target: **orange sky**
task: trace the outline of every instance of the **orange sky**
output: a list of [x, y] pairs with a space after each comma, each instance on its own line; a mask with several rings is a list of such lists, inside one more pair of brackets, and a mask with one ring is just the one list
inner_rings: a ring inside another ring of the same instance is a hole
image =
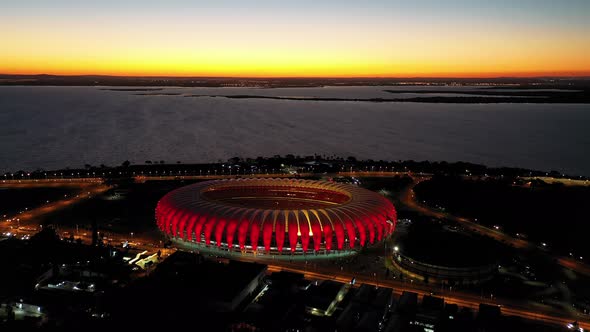
[[[8, 8], [0, 14], [0, 73], [15, 74], [83, 74], [167, 76], [319, 77], [398, 77], [421, 76], [428, 77], [559, 76], [590, 76], [590, 46], [588, 13], [577, 13], [587, 7], [559, 9], [528, 7], [521, 12], [493, 7], [489, 15], [480, 8], [467, 8], [463, 14], [448, 8], [428, 11], [404, 5], [395, 6], [377, 1], [367, 8], [345, 7], [338, 11], [321, 6], [309, 12], [306, 8], [261, 8], [257, 11], [230, 6], [223, 8], [187, 8], [149, 7], [137, 12], [127, 7], [117, 10], [108, 4], [97, 8], [65, 7], [66, 2], [57, 0], [57, 8], [20, 7]], [[529, 12], [535, 8], [541, 12]]]

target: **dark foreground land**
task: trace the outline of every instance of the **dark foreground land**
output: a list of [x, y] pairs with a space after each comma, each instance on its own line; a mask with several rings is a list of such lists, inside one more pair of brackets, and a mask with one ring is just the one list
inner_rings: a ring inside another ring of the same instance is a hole
[[436, 325], [438, 331], [561, 331], [559, 327], [503, 315], [498, 306], [482, 305], [477, 311], [445, 303], [444, 298], [364, 284], [357, 285], [329, 280], [312, 280], [299, 273], [270, 271], [268, 265], [211, 258], [195, 254], [178, 251], [168, 256], [161, 256], [155, 265], [140, 271], [120, 258], [130, 254], [126, 250], [109, 246], [93, 246], [62, 241], [49, 227], [26, 242], [12, 239], [0, 242], [0, 254], [5, 255], [18, 250], [19, 255], [8, 255], [3, 265], [13, 273], [0, 275], [0, 328], [4, 331], [26, 330], [95, 331], [192, 329], [210, 331], [383, 331], [423, 331], [415, 325], [426, 324]]
[[530, 240], [542, 246], [549, 246], [565, 255], [586, 256], [590, 254], [587, 244], [587, 235], [590, 230], [587, 220], [587, 203], [590, 196], [590, 186], [567, 186], [559, 183], [551, 184], [538, 180], [529, 180], [500, 178], [475, 179], [452, 176], [436, 176], [429, 180], [418, 184], [415, 189], [418, 199], [435, 208], [457, 215], [475, 219], [480, 223], [492, 227], [497, 226], [507, 233]]
[[[212, 331], [274, 331], [299, 330], [320, 331], [382, 331], [384, 327], [404, 326], [400, 331], [415, 331], [415, 322], [438, 321], [437, 331], [561, 331], [565, 324], [555, 327], [494, 312], [498, 306], [477, 308], [478, 304], [491, 297], [524, 303], [530, 312], [558, 312], [567, 317], [587, 318], [587, 280], [582, 274], [557, 266], [544, 248], [522, 250], [493, 240], [484, 234], [475, 234], [455, 221], [434, 217], [418, 210], [406, 199], [408, 188], [414, 188], [419, 200], [434, 208], [481, 219], [483, 213], [491, 215], [508, 233], [509, 225], [531, 220], [523, 225], [531, 241], [538, 241], [530, 229], [536, 229], [543, 215], [531, 213], [530, 209], [552, 210], [557, 200], [556, 209], [571, 209], [569, 218], [575, 218], [588, 195], [588, 187], [567, 186], [535, 180], [529, 183], [529, 177], [561, 174], [459, 163], [360, 161], [353, 157], [287, 155], [252, 159], [233, 158], [223, 163], [193, 165], [148, 161], [143, 165], [131, 165], [128, 161], [117, 167], [91, 167], [66, 173], [82, 177], [94, 175], [103, 178], [109, 190], [35, 219], [46, 230], [29, 239], [11, 238], [0, 240], [0, 255], [6, 257], [3, 269], [11, 273], [0, 274], [0, 329], [7, 330], [40, 326], [48, 329], [75, 330], [97, 328], [101, 330], [195, 327]], [[401, 282], [401, 274], [385, 269], [387, 251], [381, 246], [364, 250], [351, 261], [332, 261], [299, 266], [300, 275], [276, 276], [276, 263], [269, 262], [263, 278], [238, 301], [227, 301], [240, 291], [234, 281], [235, 275], [243, 280], [246, 273], [237, 272], [228, 260], [211, 256], [206, 260], [199, 256], [179, 252], [175, 256], [153, 222], [154, 207], [159, 199], [171, 190], [211, 176], [240, 177], [268, 173], [353, 183], [378, 192], [394, 201], [400, 219], [394, 237], [385, 249], [398, 244], [404, 251], [411, 249], [395, 237], [401, 235], [416, 236], [417, 252], [447, 263], [452, 261], [444, 252], [459, 263], [483, 261], [482, 254], [502, 266], [492, 280], [476, 286], [454, 285], [453, 292], [475, 296], [476, 307], [458, 307], [421, 295], [403, 295], [404, 287], [428, 288], [436, 297], [444, 298], [443, 285], [404, 278], [403, 283], [383, 287], [384, 283]], [[50, 171], [6, 174], [6, 183], [75, 179]], [[327, 308], [340, 289], [346, 291], [330, 316], [319, 317], [310, 308]], [[163, 252], [162, 257], [150, 265], [136, 266], [128, 261], [145, 250], [144, 258]], [[438, 239], [458, 231], [467, 242], [453, 241], [452, 246]], [[365, 279], [365, 287], [347, 285], [352, 276]], [[554, 227], [566, 228], [566, 222], [562, 221], [553, 226], [553, 234], [563, 234]], [[472, 216], [460, 209], [465, 206], [475, 209]], [[64, 196], [61, 192], [46, 191], [52, 197]], [[551, 250], [558, 249], [556, 243], [546, 240]], [[62, 227], [52, 234], [50, 225]], [[368, 282], [382, 280], [378, 288]], [[336, 275], [347, 277], [333, 281]]]

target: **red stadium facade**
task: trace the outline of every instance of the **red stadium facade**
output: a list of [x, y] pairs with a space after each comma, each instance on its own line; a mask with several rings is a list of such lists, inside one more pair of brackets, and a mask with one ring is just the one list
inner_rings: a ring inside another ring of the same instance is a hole
[[176, 189], [163, 197], [158, 203], [156, 210], [156, 219], [158, 227], [177, 243], [193, 244], [221, 250], [293, 254], [326, 253], [337, 251], [350, 251], [382, 240], [394, 231], [397, 219], [396, 210], [389, 200], [374, 192], [348, 184], [319, 181], [287, 179], [234, 179], [203, 182]]

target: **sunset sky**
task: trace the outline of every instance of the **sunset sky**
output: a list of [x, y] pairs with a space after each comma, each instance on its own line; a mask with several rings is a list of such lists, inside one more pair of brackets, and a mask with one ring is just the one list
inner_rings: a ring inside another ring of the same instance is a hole
[[204, 1], [122, 1], [65, 1], [0, 0], [0, 74], [69, 74], [149, 75], [192, 76], [310, 76], [355, 77], [462, 76], [466, 77], [563, 75], [590, 76], [590, 1], [584, 0], [485, 0], [351, 1], [313, 0], [284, 1], [228, 0]]

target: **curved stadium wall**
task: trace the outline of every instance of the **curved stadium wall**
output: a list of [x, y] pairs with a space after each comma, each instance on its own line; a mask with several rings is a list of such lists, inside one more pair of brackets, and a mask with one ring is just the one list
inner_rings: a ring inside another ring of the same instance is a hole
[[158, 203], [156, 209], [156, 219], [158, 228], [177, 243], [194, 244], [224, 251], [260, 252], [286, 254], [326, 253], [352, 250], [383, 240], [394, 231], [397, 219], [396, 210], [390, 201], [377, 193], [351, 185], [321, 181], [286, 179], [233, 179], [202, 182], [177, 189], [165, 195]]

